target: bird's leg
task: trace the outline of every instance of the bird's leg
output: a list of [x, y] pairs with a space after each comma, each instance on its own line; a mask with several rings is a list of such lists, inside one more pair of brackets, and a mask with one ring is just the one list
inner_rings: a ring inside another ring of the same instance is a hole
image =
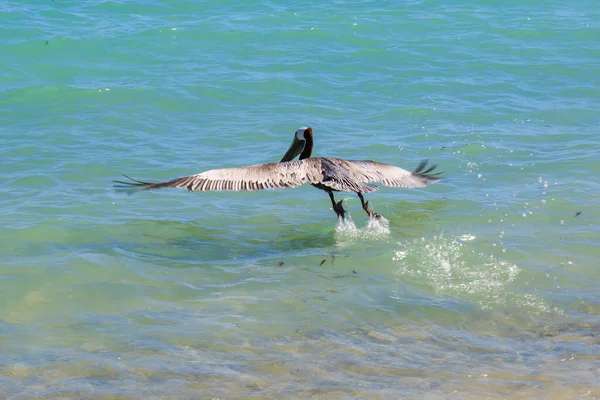
[[381, 217], [379, 214], [374, 212], [368, 205], [369, 201], [365, 202], [363, 197], [361, 192], [357, 193], [359, 198], [360, 198], [361, 202], [363, 208], [370, 218], [372, 217], [378, 219], [382, 218]]
[[332, 203], [333, 209], [336, 213], [338, 217], [339, 218], [344, 219], [345, 217], [345, 211], [342, 205], [342, 201], [340, 199], [340, 201], [336, 203], [334, 197], [333, 192], [329, 191], [328, 191], [328, 193]]

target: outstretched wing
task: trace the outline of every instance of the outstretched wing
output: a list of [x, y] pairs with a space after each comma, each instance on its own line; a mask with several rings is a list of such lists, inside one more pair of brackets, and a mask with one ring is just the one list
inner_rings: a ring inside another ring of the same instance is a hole
[[441, 172], [433, 172], [438, 165], [428, 166], [426, 160], [421, 162], [417, 168], [411, 172], [395, 166], [376, 162], [368, 160], [364, 161], [354, 161], [348, 160], [351, 169], [354, 170], [356, 175], [360, 175], [364, 182], [380, 182], [384, 185], [389, 187], [410, 188], [416, 188], [425, 187], [440, 180]]
[[266, 189], [291, 188], [297, 187], [305, 183], [318, 183], [322, 178], [319, 168], [314, 168], [314, 163], [309, 163], [302, 161], [289, 161], [291, 162], [272, 163], [234, 168], [217, 169], [158, 183], [140, 181], [126, 176], [130, 181], [114, 181], [117, 190], [147, 190], [163, 188], [185, 188], [190, 191], [252, 191]]

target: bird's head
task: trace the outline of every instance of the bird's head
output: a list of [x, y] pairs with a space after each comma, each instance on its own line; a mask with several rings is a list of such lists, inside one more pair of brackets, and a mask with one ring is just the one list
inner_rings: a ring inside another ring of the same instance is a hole
[[300, 158], [306, 158], [310, 157], [310, 153], [312, 150], [312, 127], [304, 127], [297, 130], [294, 134], [292, 142], [289, 148], [281, 160], [281, 162], [291, 161], [302, 152], [305, 157]]

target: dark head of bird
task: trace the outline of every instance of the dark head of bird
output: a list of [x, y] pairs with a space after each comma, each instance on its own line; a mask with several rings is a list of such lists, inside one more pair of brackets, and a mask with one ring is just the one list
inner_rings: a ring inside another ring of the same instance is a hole
[[305, 127], [299, 129], [295, 132], [293, 140], [289, 148], [281, 160], [281, 162], [291, 161], [300, 154], [299, 160], [305, 159], [310, 157], [312, 152], [313, 144], [312, 127]]

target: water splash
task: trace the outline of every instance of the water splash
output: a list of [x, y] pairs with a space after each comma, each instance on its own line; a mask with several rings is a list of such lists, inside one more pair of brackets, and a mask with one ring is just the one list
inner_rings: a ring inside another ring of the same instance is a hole
[[541, 298], [535, 294], [525, 293], [512, 293], [508, 287], [516, 280], [521, 270], [518, 266], [508, 261], [474, 250], [470, 242], [476, 237], [468, 233], [457, 237], [434, 236], [428, 238], [424, 237], [399, 243], [400, 247], [393, 258], [398, 267], [397, 273], [404, 279], [414, 280], [414, 284], [431, 286], [438, 293], [459, 297], [475, 303], [484, 309], [496, 308], [500, 306], [512, 306], [529, 309], [532, 313], [547, 312], [562, 313], [562, 310], [550, 306]]
[[342, 241], [357, 239], [363, 239], [376, 240], [388, 237], [390, 233], [389, 226], [389, 221], [383, 217], [377, 218], [370, 218], [364, 228], [358, 228], [350, 216], [347, 216], [344, 220], [339, 219], [334, 231], [336, 238]]

